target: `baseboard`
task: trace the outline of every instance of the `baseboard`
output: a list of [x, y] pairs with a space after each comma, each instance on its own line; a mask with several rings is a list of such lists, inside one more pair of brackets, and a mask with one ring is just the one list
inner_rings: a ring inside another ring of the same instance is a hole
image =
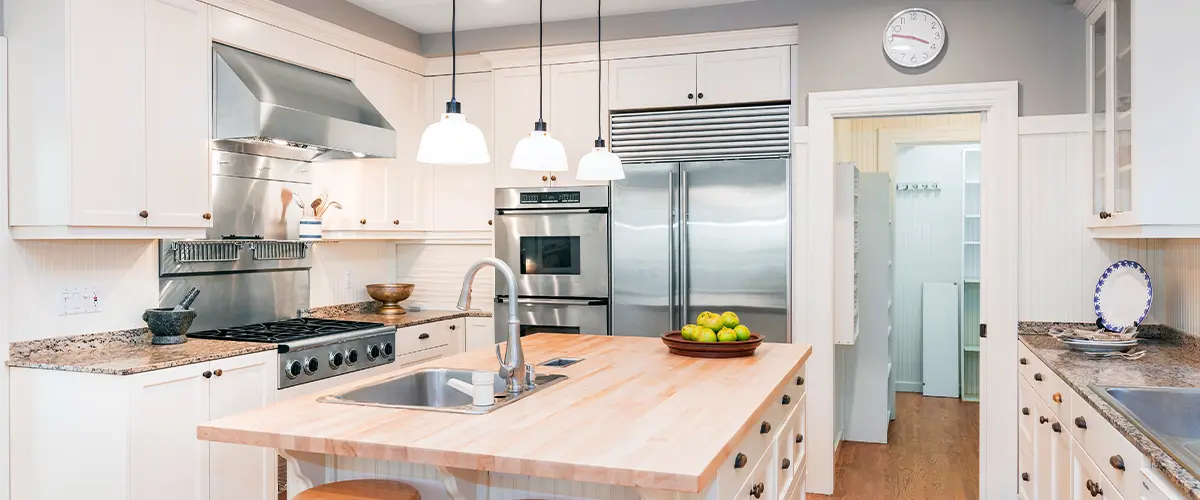
[[895, 381], [895, 388], [897, 392], [915, 392], [919, 393], [923, 391], [923, 382], [915, 382]]

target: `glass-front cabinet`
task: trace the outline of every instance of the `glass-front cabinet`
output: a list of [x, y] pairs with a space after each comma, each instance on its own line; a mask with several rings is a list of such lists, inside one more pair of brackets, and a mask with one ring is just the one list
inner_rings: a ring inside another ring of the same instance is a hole
[[1090, 118], [1092, 217], [1089, 225], [1095, 238], [1200, 237], [1200, 197], [1194, 193], [1200, 184], [1200, 165], [1196, 164], [1195, 144], [1200, 143], [1200, 58], [1191, 48], [1195, 21], [1200, 18], [1200, 0], [1097, 0], [1087, 13], [1087, 113]]

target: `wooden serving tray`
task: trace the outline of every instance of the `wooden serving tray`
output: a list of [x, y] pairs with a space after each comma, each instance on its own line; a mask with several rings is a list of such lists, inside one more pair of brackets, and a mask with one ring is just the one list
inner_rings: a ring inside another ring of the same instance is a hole
[[705, 358], [733, 358], [753, 356], [756, 349], [762, 343], [763, 338], [760, 334], [752, 333], [750, 339], [745, 341], [706, 343], [682, 339], [680, 331], [671, 331], [661, 335], [662, 342], [668, 347], [670, 354], [690, 357]]

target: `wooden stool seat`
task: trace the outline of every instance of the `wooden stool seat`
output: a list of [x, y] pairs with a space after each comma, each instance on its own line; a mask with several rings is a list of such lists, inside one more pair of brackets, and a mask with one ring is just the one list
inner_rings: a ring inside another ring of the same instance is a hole
[[341, 481], [318, 486], [300, 493], [295, 500], [420, 500], [420, 494], [414, 487], [406, 483], [388, 480], [367, 479], [357, 480]]

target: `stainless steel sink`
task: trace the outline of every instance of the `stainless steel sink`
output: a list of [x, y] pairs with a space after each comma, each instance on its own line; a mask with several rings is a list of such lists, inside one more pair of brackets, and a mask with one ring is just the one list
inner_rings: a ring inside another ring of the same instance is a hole
[[1200, 389], [1156, 387], [1124, 387], [1092, 385], [1091, 387], [1098, 395], [1126, 417], [1177, 461], [1194, 475], [1200, 475]]
[[496, 373], [493, 384], [496, 401], [494, 405], [486, 407], [473, 406], [471, 397], [446, 385], [449, 379], [456, 379], [470, 384], [473, 371], [439, 368], [431, 368], [409, 373], [343, 393], [319, 397], [320, 402], [435, 411], [471, 414], [485, 414], [528, 397], [542, 389], [568, 378], [564, 375], [538, 375], [534, 380], [534, 388], [515, 395], [507, 393], [504, 379]]

